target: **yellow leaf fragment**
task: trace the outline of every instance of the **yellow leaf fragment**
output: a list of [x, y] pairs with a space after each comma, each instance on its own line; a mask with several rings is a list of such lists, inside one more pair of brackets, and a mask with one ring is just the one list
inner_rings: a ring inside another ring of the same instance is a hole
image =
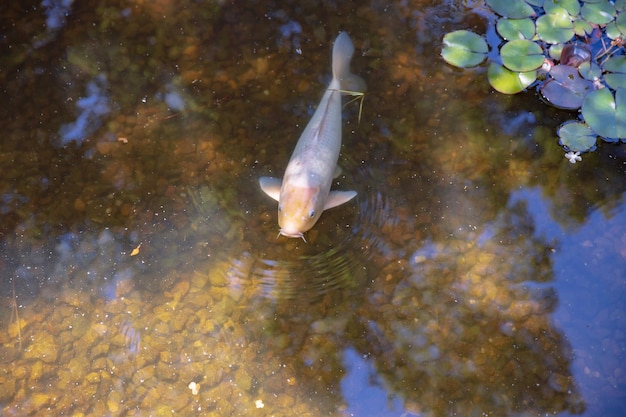
[[131, 257], [139, 254], [142, 243], [141, 242], [138, 246], [133, 249], [130, 255]]

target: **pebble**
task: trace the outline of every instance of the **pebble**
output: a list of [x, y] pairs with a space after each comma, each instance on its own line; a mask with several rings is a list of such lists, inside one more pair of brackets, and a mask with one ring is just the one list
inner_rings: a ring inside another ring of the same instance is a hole
[[25, 351], [25, 358], [30, 359], [39, 359], [46, 363], [53, 363], [58, 360], [59, 352], [59, 348], [56, 343], [55, 339], [49, 332], [40, 332], [31, 342]]

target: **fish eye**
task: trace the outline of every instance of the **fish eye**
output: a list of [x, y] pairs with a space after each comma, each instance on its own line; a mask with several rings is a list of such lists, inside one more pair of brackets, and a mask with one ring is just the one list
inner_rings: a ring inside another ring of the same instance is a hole
[[315, 216], [315, 210], [311, 210], [309, 213], [309, 217], [312, 218]]

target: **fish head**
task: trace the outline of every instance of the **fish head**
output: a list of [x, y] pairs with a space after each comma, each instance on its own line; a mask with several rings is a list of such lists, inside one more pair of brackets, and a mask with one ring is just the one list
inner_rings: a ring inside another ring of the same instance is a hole
[[280, 195], [278, 211], [278, 221], [280, 229], [280, 234], [287, 237], [298, 237], [303, 238], [303, 233], [311, 229], [320, 217], [323, 210], [324, 204], [320, 191], [322, 187], [295, 185], [288, 184], [284, 184]]

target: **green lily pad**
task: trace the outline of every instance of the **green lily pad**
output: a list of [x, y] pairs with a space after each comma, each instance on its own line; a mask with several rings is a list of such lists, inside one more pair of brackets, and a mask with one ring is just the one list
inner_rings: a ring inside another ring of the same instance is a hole
[[622, 35], [626, 35], [626, 13], [620, 12], [616, 19], [615, 18], [615, 23], [618, 29]]
[[571, 16], [569, 14], [564, 8], [556, 8], [553, 12], [539, 17], [536, 22], [537, 34], [539, 38], [549, 43], [564, 43], [570, 40], [574, 35], [574, 27]]
[[587, 36], [591, 34], [593, 30], [593, 28], [590, 23], [583, 19], [578, 19], [573, 22], [573, 28], [576, 35], [583, 37]]
[[560, 126], [557, 132], [559, 139], [559, 144], [565, 147], [567, 150], [575, 152], [584, 152], [592, 150], [596, 144], [597, 136], [593, 130], [585, 123], [574, 121], [569, 121]]
[[496, 13], [504, 17], [515, 19], [518, 19], [533, 16], [535, 12], [532, 6], [527, 2], [523, 0], [486, 0], [486, 2], [491, 9]]
[[577, 109], [581, 107], [584, 99], [589, 93], [593, 91], [593, 83], [582, 78], [576, 68], [564, 65], [555, 65], [549, 73], [550, 79], [543, 83], [540, 89], [543, 96], [548, 102], [556, 107], [566, 109]]
[[610, 87], [614, 89], [621, 88], [626, 88], [626, 56], [621, 55], [619, 56], [614, 56], [607, 60], [604, 65], [604, 70], [609, 72], [604, 76], [605, 81]]
[[556, 61], [560, 61], [562, 52], [565, 45], [560, 43], [556, 44], [554, 44], [550, 45], [549, 49], [549, 53], [548, 53], [550, 58]]
[[523, 39], [532, 39], [535, 34], [535, 24], [530, 18], [520, 19], [514, 19], [502, 18], [497, 21], [496, 27], [497, 31], [502, 38], [506, 40]]
[[622, 38], [625, 36], [626, 32], [622, 32], [614, 20], [606, 25], [604, 29], [606, 34], [607, 38], [612, 39]]
[[544, 54], [542, 48], [536, 43], [528, 40], [518, 39], [506, 43], [501, 48], [500, 53], [504, 66], [513, 71], [523, 72], [527, 72], [541, 67], [544, 61]]
[[561, 8], [565, 9], [571, 16], [577, 16], [580, 11], [580, 5], [579, 0], [546, 0], [543, 4], [544, 9], [546, 13], [553, 13], [556, 9]]
[[581, 15], [590, 23], [599, 25], [606, 24], [614, 20], [616, 12], [614, 5], [607, 0], [602, 0], [596, 3], [585, 2], [581, 10]]
[[485, 60], [489, 49], [485, 40], [480, 36], [473, 32], [465, 30], [458, 30], [446, 34], [443, 39], [444, 46], [441, 53], [444, 60], [450, 64], [459, 67], [466, 68], [476, 66]]
[[497, 63], [493, 62], [489, 65], [488, 72], [488, 79], [492, 87], [499, 92], [506, 94], [515, 94], [524, 90], [536, 80], [537, 76], [537, 71], [520, 72], [512, 71]]
[[593, 91], [586, 96], [582, 105], [582, 115], [589, 126], [600, 136], [605, 140], [610, 142], [619, 140], [626, 141], [626, 89], [622, 88], [617, 89], [614, 96], [608, 88]]
[[587, 62], [583, 62], [578, 68], [579, 73], [584, 79], [592, 81], [599, 79], [602, 75], [602, 69], [595, 63]]

